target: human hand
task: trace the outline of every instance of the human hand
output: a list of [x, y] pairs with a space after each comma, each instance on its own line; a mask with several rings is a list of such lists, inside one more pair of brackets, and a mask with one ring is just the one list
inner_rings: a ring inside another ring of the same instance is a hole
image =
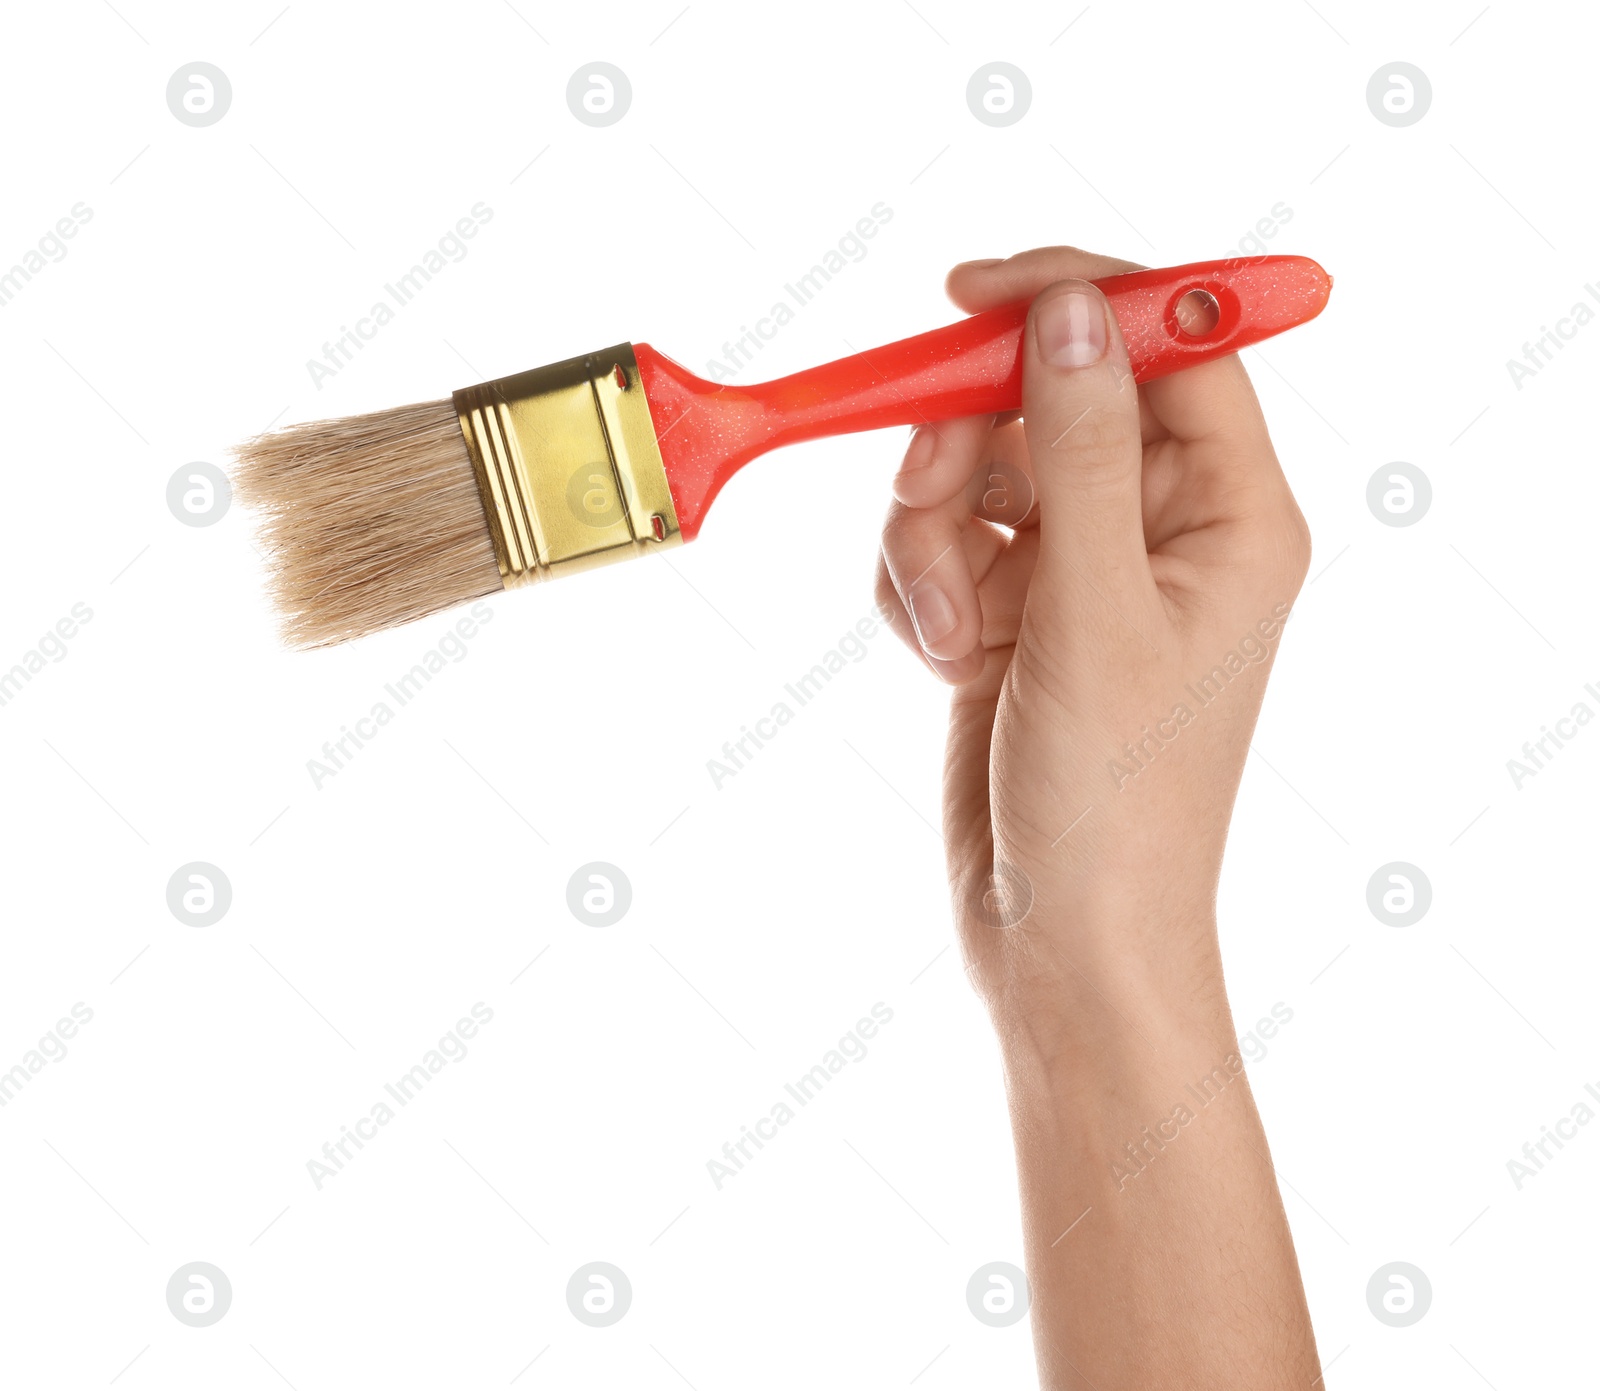
[[1007, 1035], [1054, 1054], [1079, 1020], [1167, 1003], [1170, 1025], [1212, 1032], [1227, 1019], [1215, 942], [1214, 899], [1226, 831], [1278, 637], [1309, 566], [1309, 533], [1279, 465], [1243, 364], [1230, 356], [1136, 387], [1114, 317], [1089, 281], [1139, 267], [1061, 246], [955, 267], [946, 284], [953, 301], [969, 313], [1036, 296], [1024, 332], [1023, 418], [975, 417], [919, 427], [911, 438], [883, 535], [876, 591], [894, 629], [938, 676], [954, 685], [946, 759], [944, 826], [952, 888], [969, 971]]

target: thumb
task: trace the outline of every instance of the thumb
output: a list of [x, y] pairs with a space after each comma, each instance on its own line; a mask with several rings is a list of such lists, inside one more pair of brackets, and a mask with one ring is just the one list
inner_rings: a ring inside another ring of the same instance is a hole
[[1102, 293], [1087, 280], [1066, 280], [1047, 287], [1032, 303], [1024, 335], [1023, 411], [1026, 436], [1040, 502], [1041, 550], [1038, 565], [1066, 594], [1114, 591], [1128, 593], [1151, 587], [1142, 520], [1142, 446], [1138, 395], [1118, 325]]

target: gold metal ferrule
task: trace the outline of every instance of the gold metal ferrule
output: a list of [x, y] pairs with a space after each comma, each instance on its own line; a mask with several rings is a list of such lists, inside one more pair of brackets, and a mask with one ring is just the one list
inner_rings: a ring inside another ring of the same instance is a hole
[[595, 567], [683, 541], [632, 346], [622, 345], [456, 391], [452, 398], [475, 471], [504, 586], [512, 589], [548, 575]]

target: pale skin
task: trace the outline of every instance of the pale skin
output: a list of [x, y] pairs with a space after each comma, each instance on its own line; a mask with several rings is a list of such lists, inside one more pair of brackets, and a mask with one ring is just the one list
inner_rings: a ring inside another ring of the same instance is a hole
[[1283, 622], [1306, 576], [1311, 544], [1242, 363], [1230, 356], [1139, 387], [1132, 381], [1117, 325], [1090, 281], [1137, 267], [1062, 246], [954, 268], [946, 287], [969, 313], [1028, 298], [1022, 419], [966, 418], [914, 431], [883, 534], [876, 593], [896, 632], [952, 691], [944, 784], [944, 828], [955, 913], [968, 971], [998, 1030], [1015, 1137], [1040, 1384], [1049, 1391], [1173, 1387], [1260, 1391], [1313, 1387], [1321, 1371], [1295, 1254], [1261, 1122], [1240, 1061], [1218, 946], [1215, 900], [1228, 824]]

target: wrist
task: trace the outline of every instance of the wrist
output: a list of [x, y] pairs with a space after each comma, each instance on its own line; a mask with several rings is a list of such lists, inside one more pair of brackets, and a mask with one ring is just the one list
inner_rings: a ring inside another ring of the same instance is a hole
[[984, 993], [1008, 1072], [1022, 1078], [1050, 1070], [1104, 1064], [1125, 1056], [1141, 1059], [1145, 1067], [1173, 1049], [1184, 1055], [1225, 1051], [1233, 1046], [1233, 1024], [1224, 982], [1214, 916], [1208, 913], [1175, 921], [1154, 914], [1058, 923], [1031, 917], [994, 944], [984, 979]]

